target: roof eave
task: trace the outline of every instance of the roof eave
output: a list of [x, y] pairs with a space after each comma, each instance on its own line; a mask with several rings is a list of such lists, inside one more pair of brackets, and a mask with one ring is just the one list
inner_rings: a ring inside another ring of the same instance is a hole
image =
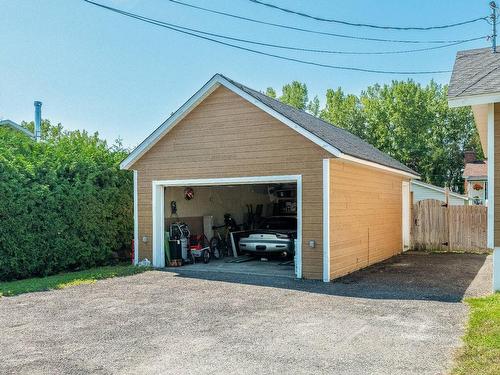
[[30, 132], [30, 131], [18, 124], [12, 121], [12, 120], [7, 119], [5, 120], [0, 121], [0, 126], [8, 126], [23, 133], [29, 137], [33, 139], [35, 138], [34, 134]]
[[466, 106], [470, 106], [500, 102], [500, 92], [496, 92], [494, 93], [490, 93], [474, 95], [466, 95], [462, 96], [448, 97], [448, 103], [449, 107], [454, 108]]

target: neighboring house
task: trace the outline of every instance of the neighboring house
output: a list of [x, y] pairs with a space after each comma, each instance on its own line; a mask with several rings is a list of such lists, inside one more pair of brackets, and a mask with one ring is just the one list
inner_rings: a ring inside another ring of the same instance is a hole
[[495, 185], [496, 176], [500, 177], [500, 54], [489, 48], [483, 48], [458, 52], [456, 58], [449, 87], [448, 100], [450, 107], [471, 106], [484, 153], [487, 159], [487, 185], [485, 189], [488, 201], [487, 240], [488, 247], [494, 249], [493, 264], [493, 290], [500, 290], [500, 182]]
[[22, 133], [28, 136], [29, 137], [34, 139], [34, 134], [30, 132], [30, 131], [18, 124], [12, 121], [7, 119], [8, 120], [0, 120], [0, 128], [8, 128], [14, 130], [12, 131], [17, 131]]
[[[421, 182], [422, 181], [412, 180], [411, 188], [413, 199], [413, 203], [417, 203], [419, 201], [429, 199], [439, 200], [446, 203], [446, 194], [445, 189], [434, 185]], [[467, 196], [452, 192], [448, 192], [448, 203], [451, 205], [467, 205], [469, 200]]]
[[410, 179], [420, 177], [414, 171], [350, 133], [229, 79], [218, 73], [138, 146], [121, 164], [121, 169], [134, 170], [134, 230], [136, 262], [144, 258], [152, 259], [154, 266], [161, 267], [165, 266], [164, 249], [165, 218], [171, 207], [170, 187], [192, 187], [195, 195], [197, 187], [229, 186], [234, 189], [241, 185], [264, 184], [284, 184], [295, 187], [296, 207], [292, 206], [297, 215], [297, 242], [295, 258], [295, 277], [328, 281], [398, 254], [409, 246], [410, 196]]
[[465, 154], [463, 178], [464, 178], [464, 186], [465, 194], [469, 197], [471, 204], [482, 205], [487, 205], [487, 191], [488, 187], [487, 180], [487, 160], [477, 160], [476, 155], [474, 151], [466, 151]]
[[41, 112], [42, 102], [36, 100], [34, 103], [35, 110], [34, 127], [35, 133], [30, 132], [30, 131], [18, 124], [8, 119], [4, 120], [0, 120], [0, 128], [2, 127], [12, 129], [13, 131], [17, 131], [22, 133], [38, 142], [41, 138]]

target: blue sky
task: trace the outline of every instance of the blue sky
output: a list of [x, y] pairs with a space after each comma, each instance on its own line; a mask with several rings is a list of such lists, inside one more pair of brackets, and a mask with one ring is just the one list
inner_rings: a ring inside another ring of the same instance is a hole
[[[255, 89], [262, 90], [269, 86], [279, 89], [284, 84], [296, 79], [307, 83], [311, 99], [316, 94], [322, 99], [327, 88], [342, 87], [346, 92], [359, 94], [368, 85], [408, 78], [403, 75], [383, 75], [326, 69], [277, 60], [214, 44], [136, 21], [95, 7], [78, 0], [13, 1], [0, 0], [0, 53], [0, 119], [33, 120], [33, 100], [43, 100], [43, 117], [70, 129], [85, 129], [92, 132], [97, 131], [110, 142], [120, 136], [128, 146], [136, 145], [151, 132], [208, 80], [216, 72], [222, 73]], [[173, 4], [166, 0], [95, 0], [101, 3], [172, 23], [254, 40], [314, 48], [369, 51], [407, 49], [413, 45], [355, 41], [277, 29], [211, 14]], [[317, 15], [359, 22], [393, 25], [429, 25], [450, 23], [487, 15], [489, 10], [487, 1], [453, 0], [307, 1], [265, 0], [271, 3]], [[489, 34], [491, 26], [482, 21], [469, 25], [438, 31], [389, 31], [343, 26], [310, 20], [266, 8], [244, 0], [181, 0], [189, 3], [254, 18], [301, 27], [360, 36], [413, 39], [464, 39]], [[298, 58], [330, 64], [390, 70], [450, 70], [457, 50], [489, 46], [487, 41], [477, 41], [434, 51], [410, 54], [377, 56], [342, 56], [261, 49]], [[448, 83], [449, 73], [412, 77], [425, 84], [432, 78], [440, 83]]]

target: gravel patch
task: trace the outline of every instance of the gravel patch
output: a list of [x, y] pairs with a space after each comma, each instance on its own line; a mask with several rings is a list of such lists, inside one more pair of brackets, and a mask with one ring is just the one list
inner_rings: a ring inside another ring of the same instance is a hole
[[489, 294], [491, 287], [491, 256], [461, 254], [412, 254], [408, 253], [330, 283], [236, 274], [179, 271], [173, 272], [153, 271], [128, 277], [103, 280], [94, 284], [0, 299], [0, 373], [5, 374], [257, 374], [264, 373], [323, 374], [438, 374], [446, 371], [460, 342], [467, 316], [467, 306], [460, 301], [466, 296]]

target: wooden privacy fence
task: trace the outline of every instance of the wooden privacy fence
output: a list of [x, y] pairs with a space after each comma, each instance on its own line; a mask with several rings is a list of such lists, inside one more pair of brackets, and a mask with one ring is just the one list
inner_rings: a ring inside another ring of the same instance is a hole
[[443, 202], [436, 200], [423, 200], [414, 204], [412, 212], [411, 243], [412, 248], [418, 250], [432, 249], [445, 250], [485, 250], [487, 246], [487, 208], [484, 206], [466, 205], [468, 206], [451, 205], [447, 205]]

